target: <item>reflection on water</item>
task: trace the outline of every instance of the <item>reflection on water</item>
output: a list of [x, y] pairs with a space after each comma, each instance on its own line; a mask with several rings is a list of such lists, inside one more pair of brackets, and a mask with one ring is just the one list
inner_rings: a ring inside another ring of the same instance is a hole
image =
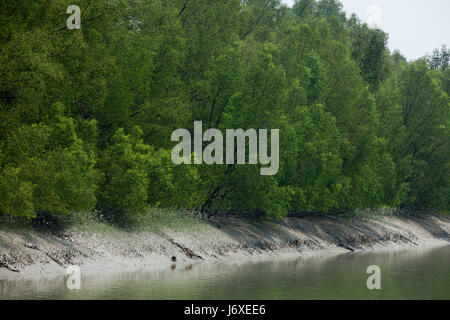
[[[302, 258], [294, 260], [276, 260], [261, 262], [182, 265], [157, 271], [147, 271], [143, 270], [113, 274], [91, 275], [82, 278], [81, 290], [67, 290], [64, 277], [50, 280], [23, 280], [17, 279], [8, 281], [0, 280], [0, 299], [450, 299], [450, 246], [440, 248], [377, 253], [355, 253], [323, 258]], [[381, 269], [381, 290], [367, 290], [366, 281], [369, 276], [366, 272], [368, 265], [378, 265]]]

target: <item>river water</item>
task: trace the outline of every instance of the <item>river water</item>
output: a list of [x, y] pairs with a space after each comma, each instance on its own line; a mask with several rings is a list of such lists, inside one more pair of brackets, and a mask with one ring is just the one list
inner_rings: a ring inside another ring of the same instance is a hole
[[[275, 259], [268, 261], [249, 262], [209, 263], [190, 265], [179, 265], [174, 269], [170, 268], [156, 271], [137, 270], [130, 272], [95, 274], [81, 277], [81, 290], [69, 290], [66, 286], [66, 276], [54, 279], [26, 280], [22, 279], [8, 280], [0, 280], [0, 299], [226, 299], [295, 299], [450, 299], [450, 246], [436, 248], [372, 253], [352, 253], [328, 257], [288, 259]], [[369, 276], [366, 269], [373, 264], [380, 267], [381, 290], [369, 290], [366, 283]]]

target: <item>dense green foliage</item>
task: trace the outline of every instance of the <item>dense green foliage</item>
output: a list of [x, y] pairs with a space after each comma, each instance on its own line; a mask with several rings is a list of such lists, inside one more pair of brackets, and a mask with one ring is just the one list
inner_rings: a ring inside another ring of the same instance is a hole
[[[75, 212], [100, 212], [116, 221], [123, 215], [143, 213], [150, 206], [258, 212], [279, 218], [291, 211], [332, 212], [365, 208], [410, 206], [446, 210], [450, 208], [450, 173], [449, 52], [445, 47], [427, 58], [409, 62], [397, 52], [391, 54], [386, 47], [388, 36], [382, 30], [369, 28], [354, 16], [346, 18], [340, 3], [334, 0], [298, 0], [292, 9], [282, 5], [278, 0], [143, 0], [97, 1], [40, 0], [22, 1], [4, 0], [0, 8], [0, 215], [33, 218], [37, 212], [64, 214]], [[280, 172], [274, 176], [261, 176], [257, 165], [174, 165], [170, 159], [172, 131], [178, 128], [192, 129], [194, 120], [203, 120], [203, 129], [251, 128], [280, 129]], [[69, 30], [65, 27], [67, 6], [78, 4], [82, 9], [81, 30]]]

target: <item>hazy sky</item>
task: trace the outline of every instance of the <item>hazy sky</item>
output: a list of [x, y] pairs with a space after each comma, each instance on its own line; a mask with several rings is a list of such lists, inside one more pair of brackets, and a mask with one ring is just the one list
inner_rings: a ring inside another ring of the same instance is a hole
[[[450, 47], [450, 0], [339, 0], [344, 4], [344, 9], [347, 14], [356, 13], [361, 20], [370, 24], [378, 24], [383, 30], [389, 34], [389, 41], [388, 45], [391, 50], [397, 49], [410, 60], [418, 58], [432, 52], [435, 48], [439, 48], [444, 44]], [[292, 5], [295, 0], [282, 0], [285, 4]]]

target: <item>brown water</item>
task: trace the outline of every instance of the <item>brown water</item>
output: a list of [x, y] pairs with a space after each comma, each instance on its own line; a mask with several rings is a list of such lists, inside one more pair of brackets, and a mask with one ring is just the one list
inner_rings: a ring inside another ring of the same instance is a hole
[[[330, 257], [314, 258], [301, 258], [293, 260], [274, 259], [270, 261], [239, 263], [206, 263], [189, 266], [179, 266], [174, 270], [168, 269], [156, 271], [141, 270], [130, 272], [113, 273], [82, 276], [81, 290], [69, 290], [66, 286], [66, 276], [50, 280], [0, 280], [0, 299], [228, 299], [417, 299], [450, 299], [450, 246], [437, 248], [375, 253], [353, 253]], [[378, 265], [381, 270], [381, 290], [368, 290], [365, 282], [369, 276], [366, 272], [369, 265]]]

